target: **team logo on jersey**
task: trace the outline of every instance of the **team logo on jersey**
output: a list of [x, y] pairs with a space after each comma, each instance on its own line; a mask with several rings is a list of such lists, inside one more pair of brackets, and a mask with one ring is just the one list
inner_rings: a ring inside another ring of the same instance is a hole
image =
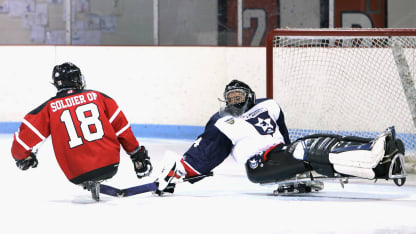
[[258, 122], [254, 125], [261, 128], [262, 128], [263, 131], [269, 133], [271, 132], [269, 131], [273, 129], [272, 123], [271, 125], [271, 120], [270, 118], [264, 119], [263, 119], [259, 117], [257, 119]]
[[232, 125], [232, 124], [236, 123], [235, 122], [234, 118], [231, 118], [225, 121], [225, 122]]
[[257, 117], [249, 119], [247, 121], [252, 124], [261, 135], [272, 134], [275, 132], [276, 127], [276, 123], [272, 120], [267, 111], [258, 115]]
[[68, 89], [67, 94], [70, 94], [74, 92], [73, 90], [69, 90]]

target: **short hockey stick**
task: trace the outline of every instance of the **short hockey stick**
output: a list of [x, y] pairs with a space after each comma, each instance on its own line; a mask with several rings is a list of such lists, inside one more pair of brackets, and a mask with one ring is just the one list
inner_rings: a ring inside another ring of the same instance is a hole
[[[100, 184], [100, 193], [105, 194], [110, 196], [121, 197], [126, 197], [144, 193], [152, 191], [156, 191], [158, 188], [158, 184], [157, 182], [153, 182], [151, 183], [145, 184], [132, 187], [124, 189], [119, 189], [108, 185], [102, 184]], [[176, 182], [175, 184], [177, 183], [186, 182], [191, 180], [200, 179], [210, 176], [214, 175], [211, 171], [210, 173], [182, 179]]]

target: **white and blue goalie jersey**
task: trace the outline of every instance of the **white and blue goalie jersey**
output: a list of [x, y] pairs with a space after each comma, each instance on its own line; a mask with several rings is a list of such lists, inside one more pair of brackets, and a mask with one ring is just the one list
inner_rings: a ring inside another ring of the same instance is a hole
[[279, 144], [289, 144], [290, 142], [288, 131], [285, 122], [283, 113], [278, 104], [273, 99], [257, 99], [255, 105], [248, 111], [238, 117], [229, 116], [221, 117], [218, 112], [212, 116], [206, 125], [204, 132], [197, 139], [184, 155], [183, 160], [189, 175], [189, 169], [193, 172], [191, 176], [207, 173], [211, 171], [222, 162], [231, 154], [237, 162], [244, 163], [251, 157], [258, 153], [262, 153], [272, 146]]

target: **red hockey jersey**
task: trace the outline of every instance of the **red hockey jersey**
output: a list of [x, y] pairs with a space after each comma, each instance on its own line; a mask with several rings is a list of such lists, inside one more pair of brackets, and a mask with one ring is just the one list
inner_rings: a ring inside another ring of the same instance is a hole
[[15, 133], [11, 151], [14, 158], [17, 160], [23, 159], [29, 156], [34, 146], [42, 142], [50, 135], [57, 161], [67, 178], [71, 180], [84, 174], [113, 164], [118, 164], [120, 160], [120, 143], [126, 152], [130, 153], [136, 150], [139, 144], [132, 131], [128, 121], [113, 99], [100, 92], [91, 90], [68, 90], [60, 92], [54, 97], [50, 99], [26, 115], [23, 120], [20, 126], [19, 131]]

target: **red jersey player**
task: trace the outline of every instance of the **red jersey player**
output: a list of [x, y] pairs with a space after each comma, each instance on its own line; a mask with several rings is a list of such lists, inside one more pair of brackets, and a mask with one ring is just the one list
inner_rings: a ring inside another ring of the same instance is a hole
[[128, 121], [114, 100], [101, 92], [90, 90], [85, 90], [85, 81], [79, 68], [71, 63], [64, 63], [54, 67], [52, 76], [54, 85], [58, 91], [56, 95], [26, 115], [21, 123], [19, 131], [15, 133], [11, 151], [18, 167], [23, 170], [36, 167], [38, 163], [34, 148], [50, 135], [57, 161], [65, 175], [71, 182], [91, 191], [93, 199], [99, 201], [99, 188], [101, 181], [111, 178], [116, 174], [120, 158], [120, 144], [130, 156], [133, 162], [136, 174], [140, 178], [150, 175], [152, 167], [147, 151], [144, 146], [140, 146], [132, 131]]

